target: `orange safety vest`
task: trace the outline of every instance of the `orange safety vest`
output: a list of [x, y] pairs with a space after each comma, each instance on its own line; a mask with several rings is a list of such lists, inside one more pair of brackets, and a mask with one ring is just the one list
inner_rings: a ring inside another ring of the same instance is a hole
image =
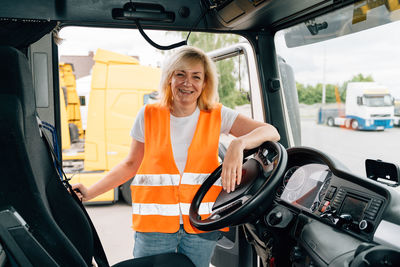
[[[148, 104], [145, 108], [144, 116], [145, 128], [145, 140], [144, 157], [137, 173], [131, 184], [133, 221], [133, 230], [141, 232], [151, 232], [174, 233], [178, 231], [180, 226], [179, 216], [181, 211], [185, 231], [189, 233], [199, 233], [203, 232], [191, 226], [189, 219], [189, 210], [192, 199], [202, 183], [219, 165], [218, 158], [218, 147], [221, 123], [221, 104], [209, 111], [200, 111], [197, 127], [188, 151], [187, 160], [183, 175], [181, 176], [174, 160], [171, 142], [170, 129], [170, 113], [169, 109], [158, 104]], [[209, 215], [215, 200], [222, 189], [221, 183], [213, 185], [200, 204], [199, 213], [203, 218]]]

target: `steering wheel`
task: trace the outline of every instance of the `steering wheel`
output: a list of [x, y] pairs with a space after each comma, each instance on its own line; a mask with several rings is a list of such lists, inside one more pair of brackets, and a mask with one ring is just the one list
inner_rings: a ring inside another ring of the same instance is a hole
[[[249, 222], [263, 214], [271, 204], [274, 198], [276, 189], [284, 172], [287, 162], [287, 153], [285, 148], [280, 143], [268, 141], [258, 147], [244, 152], [244, 159], [241, 184], [236, 186], [235, 191], [228, 193], [222, 189], [213, 206], [211, 215], [206, 218], [201, 218], [198, 212], [202, 200], [211, 187], [220, 177], [222, 169], [222, 165], [212, 172], [200, 187], [193, 199], [190, 207], [189, 214], [190, 220], [193, 226], [203, 231], [211, 231], [220, 229], [229, 226], [233, 226]], [[255, 155], [251, 158], [247, 159], [251, 154]]]

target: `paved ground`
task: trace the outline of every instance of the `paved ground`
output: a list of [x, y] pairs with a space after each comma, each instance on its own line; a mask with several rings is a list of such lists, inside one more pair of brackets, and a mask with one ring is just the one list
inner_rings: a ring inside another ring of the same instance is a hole
[[365, 169], [365, 159], [379, 159], [383, 161], [392, 162], [400, 165], [400, 159], [399, 155], [400, 149], [400, 127], [393, 128], [382, 131], [357, 131], [345, 129], [338, 127], [329, 127], [325, 125], [317, 125], [314, 120], [303, 120], [301, 124], [302, 126], [302, 145], [307, 146], [312, 146], [335, 157], [348, 167], [354, 173], [360, 176], [366, 176]]
[[131, 228], [131, 206], [119, 202], [113, 205], [86, 206], [88, 212], [93, 221], [103, 245], [106, 254], [110, 264], [111, 265], [126, 259], [132, 258], [133, 246], [133, 231]]

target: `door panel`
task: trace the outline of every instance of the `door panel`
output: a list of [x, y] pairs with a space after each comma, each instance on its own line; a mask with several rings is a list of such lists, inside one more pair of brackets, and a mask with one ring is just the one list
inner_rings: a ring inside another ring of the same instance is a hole
[[[41, 119], [55, 126], [55, 111], [54, 107], [56, 103], [55, 100], [58, 95], [58, 91], [54, 90], [53, 80], [53, 66], [52, 43], [52, 39], [51, 34], [47, 34], [38, 41], [30, 46], [29, 53], [29, 57], [31, 65], [35, 91], [35, 98], [38, 114]], [[54, 94], [57, 93], [57, 96]]]

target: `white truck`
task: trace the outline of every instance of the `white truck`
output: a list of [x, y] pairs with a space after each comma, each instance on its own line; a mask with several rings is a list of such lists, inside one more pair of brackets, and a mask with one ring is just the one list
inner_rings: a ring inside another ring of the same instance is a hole
[[323, 124], [325, 123], [329, 126], [339, 126], [356, 130], [382, 130], [393, 127], [394, 113], [394, 99], [387, 88], [375, 82], [352, 82], [347, 85], [345, 105], [335, 109], [331, 109], [319, 108], [318, 123]]
[[394, 126], [400, 127], [400, 99], [397, 99], [396, 101], [395, 99], [394, 115], [394, 123], [393, 121]]

